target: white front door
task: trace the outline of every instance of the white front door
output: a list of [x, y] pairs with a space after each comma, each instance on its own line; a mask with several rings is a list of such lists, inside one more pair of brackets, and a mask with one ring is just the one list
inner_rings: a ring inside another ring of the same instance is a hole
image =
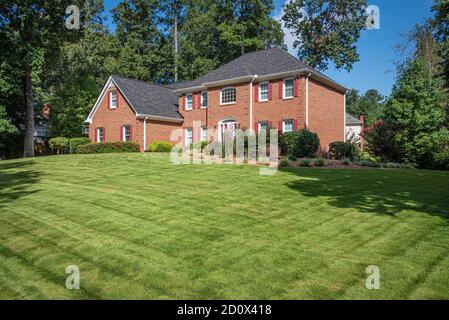
[[237, 123], [234, 121], [227, 121], [219, 124], [220, 132], [220, 139], [223, 140], [225, 139], [223, 138], [234, 138], [235, 136], [235, 131], [237, 128]]

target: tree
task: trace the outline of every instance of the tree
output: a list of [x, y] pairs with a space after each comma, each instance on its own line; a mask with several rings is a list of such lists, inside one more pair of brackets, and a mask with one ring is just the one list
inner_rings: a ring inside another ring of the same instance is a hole
[[364, 116], [366, 125], [368, 126], [374, 123], [374, 121], [380, 119], [382, 115], [383, 110], [385, 101], [385, 97], [378, 92], [377, 90], [373, 89], [367, 90], [364, 94], [360, 96], [357, 90], [353, 89], [347, 93], [346, 98], [346, 109], [348, 113], [356, 117]]
[[279, 47], [283, 45], [283, 34], [280, 23], [270, 16], [273, 9], [274, 5], [272, 0], [241, 0], [237, 1], [227, 0], [222, 0], [217, 2], [217, 9], [215, 12], [217, 16], [217, 21], [221, 21], [217, 28], [221, 32], [220, 39], [222, 42], [222, 54], [226, 57], [225, 60], [229, 61], [248, 52], [273, 47]]
[[[178, 2], [179, 52], [178, 56], [180, 77], [183, 81], [196, 78], [248, 52], [273, 47], [283, 47], [283, 34], [280, 24], [270, 16], [274, 7], [272, 0], [233, 1], [229, 0], [187, 0]], [[174, 17], [170, 5], [165, 4], [166, 12], [165, 16]], [[170, 32], [166, 33], [172, 37], [173, 33], [173, 17], [168, 23]], [[169, 43], [173, 43], [173, 38], [170, 38]], [[167, 0], [170, 4], [174, 0]]]
[[441, 79], [433, 76], [430, 71], [426, 69], [425, 64], [420, 60], [415, 61], [410, 61], [400, 72], [397, 83], [393, 87], [392, 94], [385, 109], [385, 118], [388, 123], [397, 125], [398, 129], [395, 136], [395, 140], [399, 143], [404, 146], [406, 161], [417, 163], [420, 167], [429, 167], [432, 158], [433, 142], [429, 137], [436, 131], [440, 130], [445, 123], [446, 116], [445, 109], [445, 102], [447, 98], [444, 91], [443, 83]]
[[42, 70], [44, 65], [50, 65], [54, 58], [58, 55], [61, 42], [70, 34], [73, 40], [76, 40], [76, 32], [71, 32], [64, 26], [64, 19], [66, 15], [66, 8], [69, 4], [78, 5], [82, 8], [83, 1], [80, 0], [67, 2], [62, 1], [26, 0], [20, 2], [8, 0], [4, 0], [0, 9], [0, 33], [5, 37], [4, 41], [8, 43], [8, 50], [10, 54], [7, 59], [17, 61], [17, 67], [21, 72], [25, 110], [24, 157], [34, 156], [34, 116], [35, 102], [33, 98], [33, 89], [40, 80], [38, 72]]
[[432, 8], [432, 10], [435, 14], [432, 24], [435, 30], [435, 34], [437, 41], [441, 44], [440, 51], [440, 55], [442, 59], [443, 74], [446, 80], [446, 86], [449, 87], [449, 0], [434, 0], [434, 5]]
[[116, 25], [116, 35], [120, 50], [116, 65], [114, 66], [115, 72], [136, 79], [157, 82], [169, 82], [173, 72], [170, 66], [172, 58], [172, 51], [167, 51], [166, 43], [160, 25], [161, 21], [159, 0], [125, 0], [112, 9], [113, 19]]
[[352, 65], [359, 60], [359, 56], [355, 44], [359, 38], [361, 30], [365, 27], [366, 16], [365, 12], [366, 0], [293, 0], [284, 7], [285, 14], [282, 18], [286, 27], [292, 30], [292, 34], [297, 38], [294, 42], [294, 48], [298, 50], [298, 57], [313, 67], [323, 70], [327, 69], [330, 62], [334, 63], [337, 69], [345, 69], [349, 71], [352, 69]]

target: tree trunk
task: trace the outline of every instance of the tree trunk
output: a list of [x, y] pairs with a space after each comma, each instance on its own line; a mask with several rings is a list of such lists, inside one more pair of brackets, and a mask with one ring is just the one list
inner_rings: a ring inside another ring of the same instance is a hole
[[34, 157], [34, 108], [32, 96], [32, 86], [31, 79], [32, 69], [29, 65], [25, 70], [24, 83], [24, 91], [26, 112], [25, 125], [24, 150], [23, 157]]

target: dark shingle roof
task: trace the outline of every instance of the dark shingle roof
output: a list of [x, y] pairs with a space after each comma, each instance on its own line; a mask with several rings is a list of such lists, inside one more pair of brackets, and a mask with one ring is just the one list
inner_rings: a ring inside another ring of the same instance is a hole
[[327, 78], [327, 77], [320, 72], [294, 57], [287, 52], [279, 48], [272, 48], [264, 50], [247, 53], [216, 69], [195, 80], [177, 84], [177, 89], [192, 87], [200, 85], [204, 83], [236, 78], [251, 75], [256, 75], [260, 76], [283, 72], [301, 69], [309, 70]]
[[363, 123], [360, 120], [353, 116], [347, 113], [346, 116], [346, 124], [353, 125], [360, 125]]
[[155, 85], [144, 81], [136, 80], [131, 79], [115, 75], [112, 75], [112, 79], [117, 85], [129, 101], [129, 102], [135, 109], [138, 114], [142, 114], [166, 117], [180, 119], [184, 119], [178, 111], [178, 94], [175, 94], [171, 88], [164, 86]]

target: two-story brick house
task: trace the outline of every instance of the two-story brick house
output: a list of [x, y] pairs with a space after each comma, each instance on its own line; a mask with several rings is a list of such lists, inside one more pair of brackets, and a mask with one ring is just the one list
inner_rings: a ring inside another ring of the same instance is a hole
[[[156, 140], [170, 141], [170, 132], [175, 128], [182, 128], [182, 143], [186, 145], [198, 141], [211, 139], [212, 131], [217, 130], [219, 139], [222, 132], [242, 128], [258, 131], [262, 128], [271, 127], [283, 132], [305, 128], [317, 133], [320, 139], [322, 150], [326, 150], [330, 142], [345, 140], [345, 94], [347, 89], [279, 48], [273, 48], [246, 54], [195, 80], [168, 86], [159, 86], [115, 76], [109, 79], [88, 118], [91, 139], [98, 142], [105, 141], [131, 140], [140, 143], [142, 151], [149, 142]], [[196, 132], [193, 128], [194, 121], [201, 123], [201, 131]]]

